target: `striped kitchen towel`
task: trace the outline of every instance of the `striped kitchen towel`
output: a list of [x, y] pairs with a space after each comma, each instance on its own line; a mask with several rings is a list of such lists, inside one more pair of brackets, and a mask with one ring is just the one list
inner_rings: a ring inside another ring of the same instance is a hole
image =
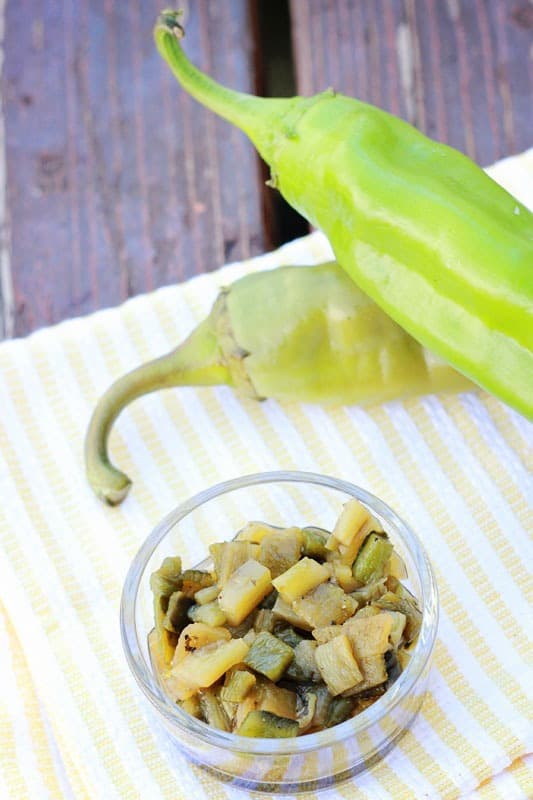
[[[325, 792], [329, 798], [432, 798], [484, 800], [533, 797], [531, 701], [532, 427], [519, 415], [482, 391], [453, 396], [430, 396], [363, 409], [238, 400], [229, 388], [173, 390], [139, 400], [119, 418], [112, 440], [113, 457], [134, 479], [133, 491], [120, 508], [102, 506], [86, 485], [82, 460], [83, 437], [94, 403], [116, 376], [177, 344], [208, 311], [219, 287], [248, 272], [282, 264], [319, 262], [330, 255], [326, 240], [317, 232], [268, 255], [128, 301], [121, 307], [63, 323], [0, 347], [0, 799], [75, 798], [81, 800], [179, 800], [244, 797], [247, 793], [222, 783], [193, 765], [168, 761], [123, 658], [118, 625], [119, 598], [126, 570], [140, 543], [164, 514], [193, 493], [221, 480], [262, 470], [300, 469], [329, 474], [355, 482], [384, 499], [419, 532], [432, 559], [440, 588], [441, 622], [427, 698], [412, 729], [382, 761], [353, 780]], [[533, 150], [495, 165], [492, 175], [533, 208]]]

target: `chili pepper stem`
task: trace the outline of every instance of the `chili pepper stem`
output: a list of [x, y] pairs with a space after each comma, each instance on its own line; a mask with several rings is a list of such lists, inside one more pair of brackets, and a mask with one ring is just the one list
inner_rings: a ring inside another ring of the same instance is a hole
[[111, 505], [119, 504], [128, 493], [131, 483], [127, 475], [115, 468], [110, 460], [108, 452], [108, 440], [114, 422], [124, 408], [136, 399], [144, 395], [161, 389], [187, 385], [216, 385], [233, 383], [225, 363], [209, 316], [205, 321], [201, 323], [181, 345], [167, 354], [142, 365], [115, 381], [104, 394], [96, 406], [87, 431], [85, 443], [85, 459], [87, 478], [97, 496]]
[[229, 89], [223, 86], [200, 71], [187, 58], [179, 42], [185, 34], [180, 22], [181, 11], [166, 10], [161, 13], [154, 29], [154, 39], [159, 52], [185, 90], [198, 101], [245, 132], [253, 142], [265, 160], [270, 162], [276, 140], [279, 136], [279, 123], [296, 104], [301, 106], [303, 98], [263, 98]]

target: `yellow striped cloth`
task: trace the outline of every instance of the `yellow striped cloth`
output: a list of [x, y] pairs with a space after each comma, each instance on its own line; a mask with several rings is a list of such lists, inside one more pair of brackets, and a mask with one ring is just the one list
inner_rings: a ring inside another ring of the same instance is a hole
[[[131, 558], [156, 522], [183, 499], [215, 482], [247, 473], [280, 468], [325, 472], [357, 483], [383, 498], [419, 532], [431, 556], [439, 582], [442, 610], [438, 643], [426, 701], [412, 729], [380, 764], [328, 793], [331, 798], [467, 798], [479, 800], [533, 797], [531, 686], [531, 465], [532, 428], [524, 419], [482, 391], [454, 397], [433, 396], [369, 408], [345, 407], [328, 410], [316, 406], [239, 401], [229, 389], [181, 389], [142, 399], [120, 417], [111, 445], [116, 460], [135, 480], [133, 491], [122, 506], [112, 510], [97, 501], [86, 484], [82, 464], [83, 434], [96, 399], [116, 376], [178, 343], [207, 312], [220, 286], [247, 272], [286, 263], [312, 263], [328, 257], [328, 245], [320, 234], [313, 234], [274, 253], [127, 302], [122, 307], [67, 322], [0, 347], [0, 799], [42, 798], [180, 800], [245, 796], [184, 761], [167, 762], [122, 655], [118, 623], [119, 592]], [[533, 208], [533, 151], [494, 166], [493, 175]]]

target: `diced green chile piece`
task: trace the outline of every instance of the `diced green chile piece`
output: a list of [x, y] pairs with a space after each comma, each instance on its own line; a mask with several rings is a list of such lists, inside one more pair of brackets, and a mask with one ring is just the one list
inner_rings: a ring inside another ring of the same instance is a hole
[[276, 622], [276, 618], [270, 609], [263, 609], [259, 608], [255, 617], [253, 627], [256, 632], [267, 631], [271, 633], [273, 632]]
[[200, 694], [200, 707], [205, 721], [212, 727], [225, 731], [230, 731], [230, 726], [229, 721], [215, 690], [210, 687]]
[[250, 737], [273, 738], [288, 738], [297, 736], [299, 729], [299, 725], [297, 721], [278, 716], [270, 712], [262, 710], [252, 710], [248, 714], [236, 732], [238, 735]]
[[317, 527], [307, 526], [302, 528], [303, 540], [302, 555], [312, 558], [319, 561], [326, 559], [328, 552], [326, 545], [327, 539], [330, 535], [328, 531]]
[[211, 586], [214, 582], [214, 577], [209, 573], [201, 570], [193, 569], [187, 569], [181, 573], [181, 588], [185, 595], [193, 599], [197, 591]]
[[362, 586], [349, 594], [357, 601], [359, 609], [372, 601], [377, 599], [387, 590], [384, 578], [380, 578], [379, 580], [370, 582]]
[[328, 581], [317, 586], [302, 597], [292, 602], [293, 611], [308, 625], [310, 629], [324, 627], [331, 624], [341, 624], [355, 612], [357, 605], [355, 601], [350, 595], [345, 593], [341, 587]]
[[267, 631], [263, 631], [257, 635], [250, 648], [244, 660], [245, 664], [274, 682], [279, 680], [294, 657], [294, 652], [291, 647]]
[[329, 706], [324, 727], [331, 727], [344, 721], [350, 717], [354, 709], [356, 702], [350, 697], [346, 697], [338, 696], [333, 698]]
[[176, 590], [170, 597], [168, 601], [168, 605], [163, 624], [166, 630], [178, 635], [188, 622], [188, 612], [191, 606], [192, 600], [185, 595], [181, 590]]
[[150, 588], [155, 597], [164, 597], [169, 598], [177, 589], [181, 588], [181, 584], [182, 562], [180, 557], [166, 557], [159, 568], [150, 576]]
[[385, 610], [398, 611], [402, 613], [406, 616], [406, 624], [404, 629], [403, 636], [406, 644], [409, 644], [417, 638], [420, 629], [422, 620], [422, 614], [418, 606], [414, 597], [406, 590], [410, 599], [403, 598], [392, 592], [387, 592], [372, 604], [376, 607]]
[[233, 638], [243, 638], [249, 630], [253, 628], [256, 616], [257, 616], [258, 610], [254, 609], [240, 624], [235, 626], [231, 626], [226, 623], [225, 626], [230, 633]]
[[211, 544], [209, 549], [213, 562], [218, 584], [223, 588], [235, 571], [246, 562], [251, 559], [257, 560], [259, 555], [260, 550], [259, 545], [248, 541], [233, 540], [229, 541]]
[[314, 716], [312, 722], [312, 726], [320, 729], [326, 726], [326, 721], [328, 717], [328, 710], [333, 700], [333, 698], [325, 684], [318, 684], [310, 687], [302, 687], [298, 691], [299, 695], [308, 692], [314, 693], [316, 697], [316, 704]]
[[361, 690], [360, 692], [352, 696], [350, 694], [350, 699], [357, 701], [365, 699], [376, 699], [381, 696], [386, 692], [387, 688], [386, 682], [369, 688]]
[[384, 654], [386, 668], [388, 677], [387, 684], [387, 688], [394, 683], [401, 673], [401, 667], [399, 663], [397, 654], [395, 650], [389, 650]]
[[353, 567], [353, 574], [355, 579], [361, 583], [366, 584], [377, 580], [382, 577], [384, 568], [390, 557], [390, 555], [393, 550], [393, 545], [384, 535], [372, 532], [366, 538], [358, 554]]
[[262, 609], [267, 609], [271, 610], [275, 603], [278, 596], [278, 592], [274, 589], [265, 596], [257, 608]]
[[242, 702], [251, 689], [256, 683], [256, 677], [250, 671], [238, 669], [234, 671], [231, 675], [226, 685], [221, 688], [220, 693], [221, 699], [227, 702], [237, 703]]
[[153, 595], [155, 628], [157, 635], [158, 646], [162, 657], [167, 663], [171, 660], [177, 641], [177, 636], [173, 631], [168, 629], [166, 619], [169, 603], [169, 598], [181, 587], [181, 577], [182, 563], [180, 557], [165, 557], [160, 568], [150, 576], [150, 585]]
[[304, 637], [297, 633], [293, 627], [285, 625], [287, 623], [277, 623], [274, 628], [274, 633], [276, 637], [294, 649]]
[[[293, 681], [297, 683], [304, 681], [313, 681], [314, 679], [305, 668], [304, 668], [294, 659], [287, 668], [284, 674], [284, 679], [288, 681]], [[320, 675], [316, 682], [321, 681]]]
[[317, 707], [317, 694], [313, 691], [307, 691], [297, 695], [297, 720], [301, 731], [306, 729], [311, 726]]
[[416, 598], [407, 588], [403, 583], [393, 576], [388, 576], [386, 580], [386, 584], [388, 591], [392, 592], [400, 598], [408, 601], [417, 606], [417, 602]]
[[323, 681], [314, 656], [314, 651], [317, 646], [316, 642], [304, 639], [294, 648], [294, 658], [285, 671], [284, 678], [302, 683], [312, 682], [313, 683], [319, 683]]
[[212, 627], [216, 627], [223, 626], [226, 621], [226, 616], [220, 607], [217, 601], [212, 601], [212, 602], [201, 605], [196, 604], [191, 606], [188, 611], [188, 616], [191, 621], [196, 622], [201, 622]]
[[178, 701], [178, 704], [182, 709], [184, 711], [190, 715], [198, 719], [203, 719], [203, 714], [201, 708], [200, 700], [200, 696], [197, 694], [191, 697], [181, 701]]
[[207, 586], [197, 591], [194, 596], [195, 602], [200, 605], [203, 605], [213, 601], [217, 598], [220, 590], [219, 586], [216, 584], [212, 584], [211, 586]]
[[269, 569], [273, 580], [299, 561], [301, 554], [302, 538], [300, 530], [295, 527], [283, 529], [279, 531], [274, 531], [263, 538], [260, 543], [260, 552], [257, 560]]

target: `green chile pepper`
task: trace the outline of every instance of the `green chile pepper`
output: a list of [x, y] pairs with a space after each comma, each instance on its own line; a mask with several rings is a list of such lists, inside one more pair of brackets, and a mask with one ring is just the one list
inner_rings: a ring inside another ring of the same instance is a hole
[[229, 90], [196, 69], [187, 59], [179, 42], [183, 35], [177, 12], [163, 12], [154, 31], [158, 50], [186, 91], [206, 106], [244, 130], [271, 168], [272, 181], [291, 205], [328, 236], [338, 262], [370, 297], [414, 338], [481, 386], [530, 418], [533, 411], [533, 214], [466, 157], [449, 147], [430, 140], [407, 123], [382, 110], [330, 90], [309, 98], [264, 99]]
[[168, 354], [143, 365], [117, 380], [101, 398], [94, 412], [86, 436], [86, 469], [89, 482], [98, 496], [112, 504], [120, 503], [130, 487], [130, 480], [110, 463], [106, 444], [113, 422], [125, 406], [140, 396], [159, 389], [187, 385], [230, 385], [240, 393], [257, 399], [269, 397], [282, 400], [350, 404], [369, 404], [406, 396], [441, 391], [459, 391], [473, 388], [469, 381], [424, 349], [375, 305], [334, 262], [313, 266], [288, 266], [245, 276], [220, 293], [209, 315], [182, 344]]

